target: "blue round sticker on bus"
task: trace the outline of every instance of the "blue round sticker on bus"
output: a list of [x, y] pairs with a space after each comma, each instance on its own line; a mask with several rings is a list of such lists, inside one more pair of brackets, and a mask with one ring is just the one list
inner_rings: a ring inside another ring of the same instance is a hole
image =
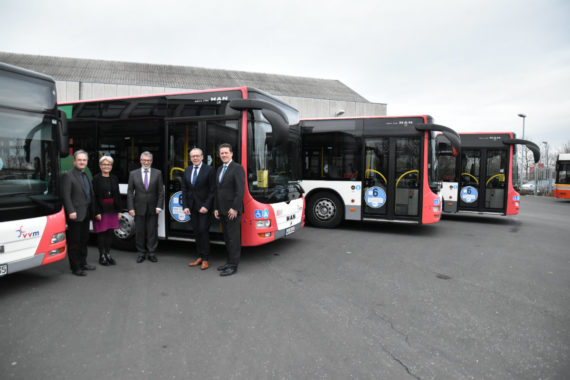
[[190, 219], [190, 215], [186, 215], [183, 210], [182, 206], [181, 201], [182, 192], [180, 191], [173, 194], [170, 199], [169, 204], [169, 208], [170, 214], [175, 221], [182, 222], [188, 222]]
[[474, 202], [477, 201], [478, 197], [478, 192], [476, 188], [472, 186], [467, 186], [462, 188], [460, 193], [460, 197], [462, 201], [469, 204]]
[[383, 188], [376, 186], [367, 189], [364, 198], [367, 205], [372, 208], [380, 208], [385, 205], [386, 199], [386, 194]]

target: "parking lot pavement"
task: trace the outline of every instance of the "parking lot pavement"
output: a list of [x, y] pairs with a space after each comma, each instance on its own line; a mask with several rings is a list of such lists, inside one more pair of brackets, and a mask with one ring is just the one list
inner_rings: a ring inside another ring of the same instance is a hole
[[[67, 261], [1, 278], [0, 343], [0, 372], [5, 379], [263, 379], [267, 378], [300, 379], [567, 379], [570, 374], [570, 223], [570, 203], [539, 197], [523, 197], [521, 214], [514, 217], [447, 215], [438, 225], [418, 226], [387, 224], [345, 223], [334, 231], [307, 227], [289, 238], [265, 246], [244, 249], [238, 274], [225, 279], [218, 276], [214, 267], [224, 262], [224, 246], [215, 246], [210, 270], [203, 271], [186, 266], [193, 257], [194, 244], [161, 242], [158, 263], [136, 263], [133, 252], [116, 252], [117, 267], [99, 267], [83, 279], [69, 274]], [[96, 247], [90, 246], [90, 259], [95, 263]]]

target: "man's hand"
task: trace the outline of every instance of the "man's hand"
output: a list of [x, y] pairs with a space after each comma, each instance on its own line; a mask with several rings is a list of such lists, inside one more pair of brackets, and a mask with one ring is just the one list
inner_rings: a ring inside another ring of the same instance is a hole
[[199, 211], [201, 214], [206, 214], [208, 213], [208, 209], [204, 207], [201, 207]]
[[184, 214], [189, 215], [190, 215], [190, 210], [188, 208], [184, 208]]
[[228, 212], [228, 218], [231, 220], [235, 219], [237, 217], [238, 213], [237, 211], [231, 208], [230, 208]]
[[76, 220], [77, 218], [77, 213], [75, 212], [69, 214], [69, 219], [72, 220]]
[[135, 211], [133, 210], [129, 210], [129, 212], [130, 216], [135, 217]]
[[217, 219], [219, 219], [219, 214], [218, 210], [214, 210], [214, 217]]

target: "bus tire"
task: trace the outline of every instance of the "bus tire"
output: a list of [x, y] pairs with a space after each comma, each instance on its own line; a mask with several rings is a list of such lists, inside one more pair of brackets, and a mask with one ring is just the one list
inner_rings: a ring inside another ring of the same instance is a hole
[[323, 228], [335, 228], [340, 224], [343, 218], [344, 208], [342, 201], [338, 196], [330, 192], [318, 192], [310, 197], [308, 201], [307, 214], [306, 216], [310, 224], [316, 227]]
[[123, 250], [136, 251], [135, 238], [135, 224], [134, 219], [127, 211], [123, 211], [119, 220], [119, 229], [115, 229], [114, 233], [113, 246], [118, 249]]

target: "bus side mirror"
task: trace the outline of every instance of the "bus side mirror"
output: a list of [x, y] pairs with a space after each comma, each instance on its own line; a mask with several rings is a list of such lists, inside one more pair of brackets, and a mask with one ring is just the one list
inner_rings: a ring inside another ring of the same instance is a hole
[[67, 157], [69, 154], [69, 142], [68, 127], [66, 113], [62, 110], [58, 108], [58, 114], [59, 118], [57, 128], [57, 137], [60, 157]]
[[274, 135], [273, 141], [275, 146], [279, 146], [287, 143], [289, 136], [289, 127], [288, 123], [284, 120], [282, 116], [275, 112], [271, 110], [266, 109], [262, 109], [262, 113], [265, 118], [269, 121], [272, 127], [272, 131]]

